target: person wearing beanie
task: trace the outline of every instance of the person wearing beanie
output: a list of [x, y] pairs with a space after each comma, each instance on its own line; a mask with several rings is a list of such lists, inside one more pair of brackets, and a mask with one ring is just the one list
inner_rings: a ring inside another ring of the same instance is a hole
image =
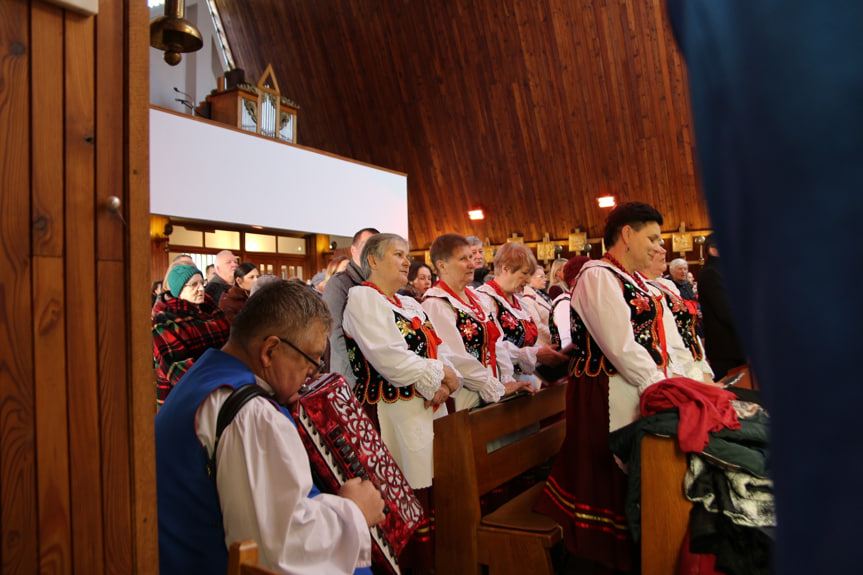
[[176, 265], [169, 271], [167, 285], [172, 298], [165, 300], [153, 318], [153, 349], [157, 379], [157, 404], [161, 405], [180, 378], [208, 348], [219, 348], [227, 341], [230, 329], [230, 323], [225, 315], [205, 292], [203, 274], [193, 265]]

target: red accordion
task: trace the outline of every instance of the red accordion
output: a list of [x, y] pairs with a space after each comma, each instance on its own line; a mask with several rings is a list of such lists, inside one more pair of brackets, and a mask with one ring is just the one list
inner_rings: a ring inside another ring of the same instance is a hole
[[379, 434], [342, 376], [338, 374], [326, 374], [306, 386], [292, 410], [302, 440], [308, 452], [312, 468], [321, 482], [319, 486], [322, 490], [336, 493], [341, 485], [349, 479], [357, 476], [367, 478], [379, 489], [387, 507], [386, 520], [371, 529], [373, 558], [374, 564], [392, 573], [400, 573], [397, 558], [422, 519], [423, 509], [393, 458], [381, 440]]

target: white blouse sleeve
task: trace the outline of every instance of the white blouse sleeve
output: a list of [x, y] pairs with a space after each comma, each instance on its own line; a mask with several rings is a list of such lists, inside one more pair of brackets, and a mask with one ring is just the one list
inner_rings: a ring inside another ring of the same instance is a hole
[[[367, 361], [391, 384], [398, 387], [414, 385], [417, 392], [427, 399], [432, 399], [439, 388], [444, 375], [443, 368], [444, 364], [439, 360], [422, 358], [410, 350], [394, 320], [394, 310], [382, 295], [372, 288], [365, 286], [358, 286], [350, 289], [342, 323], [345, 334], [355, 340]], [[421, 314], [421, 308], [415, 311]], [[410, 305], [407, 301], [402, 305]]]
[[422, 305], [433, 325], [437, 334], [448, 347], [450, 352], [448, 357], [463, 379], [464, 387], [479, 394], [482, 399], [487, 402], [496, 402], [504, 395], [505, 389], [498, 379], [493, 376], [490, 369], [484, 366], [466, 350], [463, 341], [456, 325], [456, 312], [446, 300], [436, 297], [429, 297], [424, 300]]
[[[313, 485], [308, 456], [296, 429], [290, 420], [265, 399], [255, 398], [241, 410], [222, 435], [217, 456], [217, 483], [224, 524], [226, 546], [236, 540], [253, 539], [259, 543], [261, 565], [270, 569], [304, 575], [324, 573], [352, 574], [356, 568], [371, 565], [371, 540], [368, 526], [358, 506], [348, 499], [329, 494], [308, 498]], [[210, 394], [201, 408], [196, 423], [197, 434], [209, 436], [204, 446], [211, 452], [216, 415], [228, 392]], [[204, 430], [199, 421], [207, 420]]]
[[573, 309], [579, 314], [592, 337], [626, 382], [637, 387], [640, 393], [649, 385], [665, 378], [665, 374], [656, 364], [646, 349], [636, 342], [630, 319], [630, 308], [623, 297], [619, 281], [614, 273], [598, 265], [583, 270], [573, 292], [571, 303]]
[[537, 343], [541, 346], [550, 344], [549, 317], [550, 310], [539, 302], [539, 295], [526, 295], [521, 299], [521, 303], [530, 314], [532, 319], [537, 327], [538, 333]]
[[557, 328], [561, 340], [560, 347], [562, 350], [571, 344], [571, 331], [570, 318], [571, 300], [562, 300], [553, 308], [553, 320]]

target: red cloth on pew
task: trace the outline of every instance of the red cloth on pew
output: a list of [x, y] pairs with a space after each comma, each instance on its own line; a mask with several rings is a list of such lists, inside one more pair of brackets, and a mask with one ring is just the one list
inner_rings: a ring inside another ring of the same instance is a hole
[[740, 425], [736, 412], [730, 402], [737, 395], [720, 387], [682, 377], [663, 380], [646, 388], [642, 394], [640, 402], [640, 409], [642, 416], [648, 416], [673, 407], [679, 407], [678, 441], [683, 452], [701, 452], [709, 442], [708, 432], [715, 432], [724, 428], [739, 429]]

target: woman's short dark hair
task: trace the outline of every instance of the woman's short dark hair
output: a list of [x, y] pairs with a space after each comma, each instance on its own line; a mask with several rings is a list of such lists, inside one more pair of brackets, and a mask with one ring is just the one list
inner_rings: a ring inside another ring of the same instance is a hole
[[432, 262], [437, 269], [437, 261], [446, 261], [452, 256], [456, 249], [464, 247], [471, 247], [468, 241], [465, 237], [458, 234], [443, 234], [434, 240], [430, 247], [430, 255]]
[[257, 269], [253, 263], [249, 262], [242, 262], [234, 271], [234, 276], [235, 284], [237, 280], [238, 280], [243, 278], [249, 273], [253, 270]]
[[607, 249], [614, 245], [619, 239], [622, 228], [629, 224], [635, 231], [639, 231], [645, 225], [650, 222], [657, 222], [660, 226], [664, 223], [662, 216], [658, 211], [648, 204], [641, 202], [628, 202], [615, 207], [607, 217], [604, 233], [604, 242]]
[[410, 269], [408, 275], [408, 282], [413, 282], [416, 278], [418, 274], [420, 269], [424, 268], [428, 269], [430, 274], [433, 273], [431, 269], [426, 263], [422, 262], [411, 262]]

